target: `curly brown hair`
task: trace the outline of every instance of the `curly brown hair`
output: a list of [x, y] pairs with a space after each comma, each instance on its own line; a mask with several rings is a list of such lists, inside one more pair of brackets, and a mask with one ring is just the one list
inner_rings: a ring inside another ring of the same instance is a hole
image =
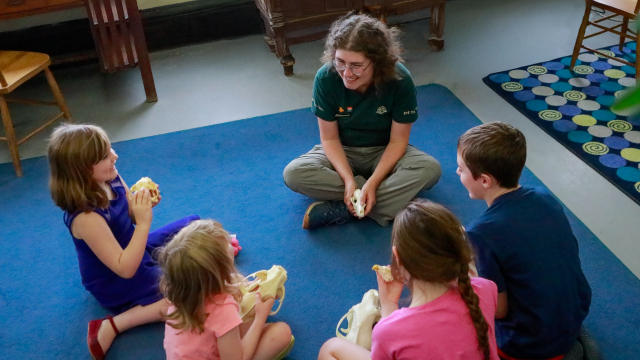
[[361, 53], [373, 63], [373, 81], [378, 89], [384, 82], [396, 79], [401, 79], [395, 68], [396, 63], [403, 61], [401, 56], [402, 50], [399, 40], [400, 30], [396, 28], [389, 28], [382, 22], [368, 15], [353, 11], [333, 22], [325, 41], [325, 49], [321, 61], [325, 63], [332, 63], [335, 58], [335, 52], [339, 49]]
[[[410, 276], [409, 283], [414, 279], [430, 283], [447, 284], [457, 279], [458, 290], [468, 309], [475, 328], [480, 350], [483, 354], [485, 360], [490, 359], [488, 325], [479, 306], [479, 299], [471, 284], [469, 276], [469, 264], [473, 259], [473, 252], [459, 221], [449, 210], [442, 206], [427, 200], [416, 199], [395, 217], [392, 233], [392, 243], [396, 248], [399, 260], [402, 266]], [[398, 263], [392, 258], [392, 272], [398, 273]]]

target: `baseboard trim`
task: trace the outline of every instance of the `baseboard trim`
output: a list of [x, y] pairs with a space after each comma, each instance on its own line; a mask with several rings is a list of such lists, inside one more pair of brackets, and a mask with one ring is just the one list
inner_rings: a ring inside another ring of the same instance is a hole
[[[253, 2], [227, 6], [216, 6], [213, 0], [197, 0], [190, 2], [142, 10], [141, 13], [148, 49], [152, 51], [217, 40], [264, 33], [264, 26], [258, 10]], [[54, 24], [43, 25], [30, 28], [0, 33], [0, 42], [3, 50], [34, 51], [50, 54], [55, 63], [67, 63], [71, 61], [95, 58], [95, 47], [87, 19], [77, 19]]]

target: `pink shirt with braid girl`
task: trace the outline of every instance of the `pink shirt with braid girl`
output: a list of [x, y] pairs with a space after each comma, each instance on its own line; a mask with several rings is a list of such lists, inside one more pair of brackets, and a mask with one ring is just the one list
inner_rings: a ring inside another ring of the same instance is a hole
[[[459, 293], [457, 287], [452, 287], [449, 291], [432, 301], [420, 306], [412, 308], [400, 308], [379, 322], [373, 329], [373, 340], [371, 352], [371, 360], [402, 359], [445, 360], [483, 360], [483, 355], [478, 348], [476, 330], [470, 317], [468, 308]], [[482, 278], [471, 278], [471, 285], [479, 298], [480, 308], [489, 327], [488, 331], [491, 356], [491, 360], [499, 360], [495, 337], [494, 318], [497, 305], [497, 286], [492, 282]]]
[[[167, 355], [167, 360], [219, 360], [220, 356], [217, 343], [217, 338], [222, 336], [242, 323], [239, 313], [239, 305], [230, 294], [222, 294], [214, 296], [206, 305], [205, 310], [208, 315], [204, 324], [204, 332], [199, 334], [189, 331], [184, 331], [175, 329], [167, 324], [165, 327], [164, 347]], [[175, 311], [175, 306], [170, 306], [168, 313]]]

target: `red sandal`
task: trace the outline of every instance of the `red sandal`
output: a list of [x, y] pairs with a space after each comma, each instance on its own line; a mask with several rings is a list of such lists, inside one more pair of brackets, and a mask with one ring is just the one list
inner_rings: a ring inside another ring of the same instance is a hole
[[119, 335], [120, 333], [116, 326], [112, 316], [108, 315], [106, 318], [93, 320], [88, 323], [87, 343], [90, 354], [93, 360], [104, 360], [105, 355], [100, 344], [98, 340], [98, 333], [101, 325], [104, 320], [109, 320], [116, 334]]

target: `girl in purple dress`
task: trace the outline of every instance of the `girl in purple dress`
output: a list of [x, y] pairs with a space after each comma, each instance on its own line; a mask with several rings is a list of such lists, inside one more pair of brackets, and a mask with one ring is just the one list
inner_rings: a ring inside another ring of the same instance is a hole
[[51, 195], [56, 205], [64, 211], [64, 221], [70, 232], [77, 252], [83, 286], [94, 296], [101, 305], [117, 315], [90, 321], [88, 328], [87, 342], [92, 359], [102, 359], [117, 335], [121, 332], [136, 326], [161, 320], [169, 306], [158, 289], [160, 270], [151, 254], [155, 248], [163, 246], [172, 236], [198, 216], [189, 216], [151, 232], [152, 209], [160, 200], [160, 196], [154, 203], [147, 189], [132, 194], [114, 166], [118, 157], [103, 129], [90, 125], [73, 125], [65, 124], [55, 130], [49, 142], [48, 154], [51, 173], [50, 180]]

